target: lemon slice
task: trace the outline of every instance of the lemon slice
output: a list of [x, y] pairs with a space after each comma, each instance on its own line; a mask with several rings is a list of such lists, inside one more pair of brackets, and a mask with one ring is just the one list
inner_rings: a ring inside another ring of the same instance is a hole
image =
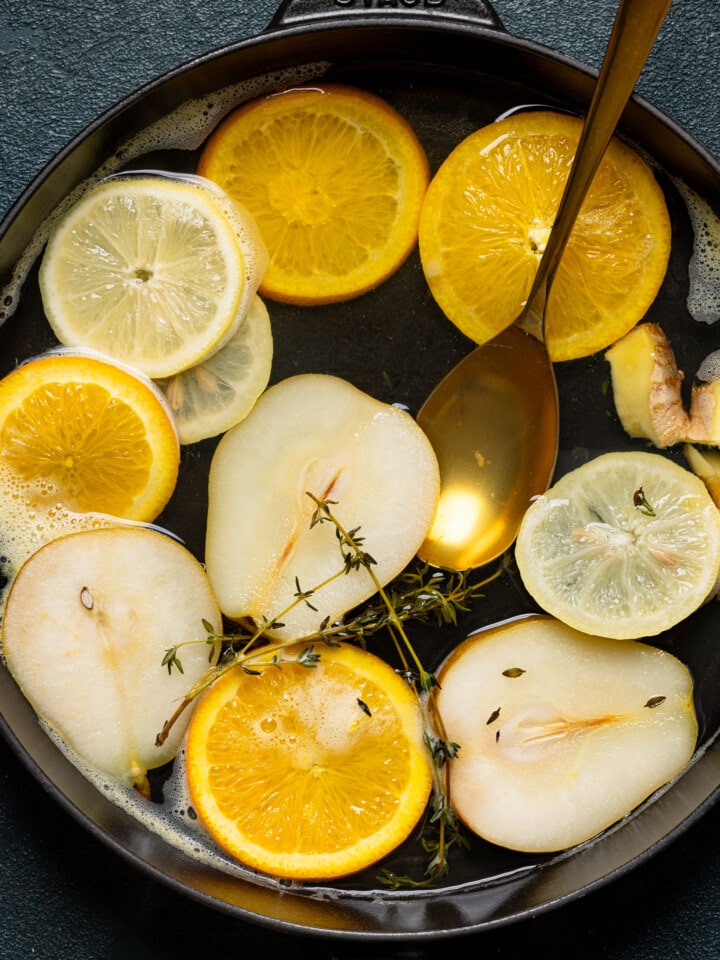
[[292, 651], [280, 668], [268, 666], [258, 677], [237, 666], [214, 683], [200, 701], [191, 720], [186, 747], [186, 770], [193, 808], [216, 841], [244, 864], [273, 875], [298, 879], [321, 879], [345, 875], [370, 865], [399, 845], [416, 825], [428, 801], [432, 780], [429, 754], [423, 742], [423, 719], [416, 696], [405, 682], [385, 661], [362, 649], [344, 645], [336, 648], [322, 647], [317, 665], [312, 669], [292, 661]]
[[223, 433], [247, 415], [268, 383], [272, 365], [273, 343], [268, 309], [257, 295], [237, 330], [226, 344], [205, 361], [158, 383], [173, 412], [181, 444], [189, 444]]
[[93, 188], [63, 216], [50, 236], [40, 269], [40, 287], [47, 318], [62, 344], [99, 350], [156, 378], [169, 376], [198, 362], [230, 336], [238, 317], [247, 282], [246, 259], [238, 232], [239, 209], [231, 220], [226, 205], [196, 180], [152, 176], [110, 179]]
[[248, 102], [229, 116], [211, 136], [200, 158], [199, 173], [215, 182], [246, 206], [256, 221], [270, 254], [270, 263], [259, 292], [273, 300], [308, 305], [348, 300], [372, 289], [398, 269], [415, 245], [420, 208], [428, 180], [428, 165], [424, 150], [407, 121], [382, 99], [358, 88], [337, 84], [325, 84], [321, 87], [298, 88]]
[[564, 476], [527, 510], [516, 543], [516, 561], [527, 590], [544, 610], [582, 632], [611, 638], [632, 639], [655, 635], [685, 619], [707, 599], [715, 587], [720, 569], [720, 515], [701, 479], [657, 453], [606, 453]]

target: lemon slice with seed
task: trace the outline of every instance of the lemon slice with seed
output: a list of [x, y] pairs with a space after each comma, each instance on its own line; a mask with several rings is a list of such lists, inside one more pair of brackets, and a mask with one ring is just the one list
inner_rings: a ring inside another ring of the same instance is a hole
[[205, 361], [158, 383], [173, 412], [181, 444], [190, 444], [222, 433], [243, 419], [248, 414], [267, 385], [271, 370], [273, 350], [272, 332], [267, 308], [257, 295], [237, 330], [228, 342]]
[[516, 562], [528, 591], [544, 610], [578, 630], [610, 638], [631, 639], [655, 635], [679, 623], [697, 609], [714, 590], [720, 569], [720, 514], [702, 482], [689, 471], [656, 453], [606, 453], [564, 476], [527, 510], [516, 543]]
[[150, 176], [106, 180], [87, 192], [60, 220], [50, 236], [40, 269], [40, 286], [46, 315], [59, 341], [69, 346], [95, 348], [154, 377], [169, 376], [200, 361], [231, 335], [248, 284], [246, 259], [236, 223], [242, 212], [234, 210], [232, 220], [226, 206], [209, 190], [193, 180]]

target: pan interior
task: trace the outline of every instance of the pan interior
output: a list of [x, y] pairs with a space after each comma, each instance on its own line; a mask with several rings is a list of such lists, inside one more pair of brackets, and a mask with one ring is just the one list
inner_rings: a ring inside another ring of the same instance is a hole
[[[432, 888], [392, 894], [377, 883], [377, 867], [325, 887], [267, 883], [245, 871], [219, 868], [219, 860], [193, 856], [192, 842], [176, 842], [151, 818], [149, 833], [129, 801], [123, 809], [106, 799], [71, 765], [35, 722], [31, 711], [1, 666], [3, 729], [19, 753], [70, 809], [104, 840], [166, 882], [224, 909], [264, 922], [361, 936], [397, 933], [406, 936], [440, 935], [504, 922], [554, 904], [615, 873], [659, 843], [713, 794], [718, 782], [717, 762], [710, 749], [720, 729], [720, 656], [716, 653], [717, 609], [711, 603], [656, 642], [681, 658], [694, 674], [700, 729], [698, 760], [678, 784], [654, 798], [601, 838], [558, 856], [533, 856], [500, 849], [466, 834], [469, 846], [452, 854], [450, 873]], [[417, 411], [430, 390], [473, 346], [445, 319], [429, 294], [416, 251], [396, 274], [370, 294], [346, 303], [307, 309], [268, 302], [275, 341], [272, 383], [301, 372], [333, 373], [381, 400]], [[511, 109], [531, 104], [575, 108], [577, 103], [553, 96], [545, 86], [483, 71], [390, 61], [384, 63], [320, 64], [295, 68], [280, 79], [285, 83], [322, 77], [362, 86], [392, 103], [411, 123], [427, 151], [432, 173], [462, 138]], [[557, 366], [561, 405], [561, 442], [557, 476], [605, 451], [637, 449], [643, 445], [627, 437], [614, 416], [607, 361], [600, 355]], [[718, 333], [709, 325], [694, 323], [687, 311], [688, 265], [693, 249], [693, 231], [674, 172], [655, 164], [672, 219], [673, 251], [665, 282], [646, 319], [660, 323], [675, 347], [680, 367], [692, 374], [712, 347]], [[433, 670], [460, 639], [480, 627], [536, 610], [510, 566], [455, 628], [416, 628], [412, 637], [427, 667]], [[55, 346], [40, 300], [35, 256], [42, 246], [42, 232], [26, 263], [20, 294], [0, 332], [0, 376], [9, 372], [17, 362]], [[185, 450], [177, 492], [157, 522], [180, 536], [199, 559], [203, 559], [208, 468], [217, 440], [207, 440]], [[206, 125], [197, 126], [197, 107], [184, 106], [178, 116], [188, 124], [176, 147], [157, 135], [132, 140], [143, 152], [111, 160], [111, 168], [194, 172]], [[414, 836], [381, 865], [398, 874], [421, 878], [427, 856]], [[250, 86], [253, 93], [278, 84], [275, 76]], [[171, 771], [165, 769], [155, 783], [158, 798]], [[392, 660], [391, 646], [379, 641], [376, 649]], [[73, 151], [60, 164], [73, 165]], [[639, 145], [652, 157], [652, 144]], [[679, 451], [667, 454], [683, 463]]]

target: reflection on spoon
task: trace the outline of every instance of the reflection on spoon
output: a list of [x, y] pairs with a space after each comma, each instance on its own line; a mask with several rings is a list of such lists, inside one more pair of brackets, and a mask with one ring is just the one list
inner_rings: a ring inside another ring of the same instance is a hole
[[519, 523], [532, 498], [543, 493], [549, 484], [555, 466], [557, 425], [554, 375], [546, 360], [544, 345], [515, 325], [478, 350], [473, 351], [444, 378], [419, 411], [418, 421], [436, 450], [442, 478], [442, 490], [434, 523], [418, 556], [433, 565], [461, 569], [477, 566], [502, 554], [514, 541]]

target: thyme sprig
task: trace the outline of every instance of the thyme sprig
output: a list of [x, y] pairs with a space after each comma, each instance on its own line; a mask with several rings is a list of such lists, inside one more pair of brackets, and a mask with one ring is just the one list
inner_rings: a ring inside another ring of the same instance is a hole
[[[180, 643], [166, 650], [161, 665], [183, 672], [179, 650], [188, 643], [208, 643], [210, 661], [217, 660], [188, 691], [155, 740], [161, 746], [179, 717], [193, 701], [227, 671], [240, 666], [247, 674], [260, 675], [264, 670], [290, 662], [313, 669], [322, 657], [315, 645], [337, 646], [340, 641], [352, 641], [364, 646], [367, 639], [382, 630], [390, 635], [403, 668], [399, 671], [415, 692], [425, 717], [425, 742], [433, 767], [433, 795], [422, 831], [422, 844], [429, 857], [423, 880], [415, 880], [384, 870], [378, 879], [389, 888], [429, 886], [449, 870], [448, 853], [452, 846], [465, 844], [450, 799], [447, 764], [458, 754], [459, 746], [448, 740], [442, 720], [435, 708], [431, 692], [437, 685], [437, 677], [423, 666], [404, 627], [407, 621], [456, 625], [459, 613], [467, 611], [472, 600], [481, 595], [485, 587], [504, 572], [504, 562], [482, 582], [469, 583], [467, 573], [436, 570], [426, 564], [406, 570], [385, 587], [374, 570], [377, 561], [366, 551], [359, 527], [347, 530], [332, 511], [337, 502], [307, 494], [315, 504], [310, 527], [328, 523], [333, 526], [341, 559], [338, 570], [313, 588], [304, 590], [296, 576], [293, 600], [278, 615], [231, 635], [217, 634], [210, 623], [203, 621], [206, 637]], [[334, 623], [324, 620], [318, 629], [298, 639], [278, 639], [267, 632], [282, 627], [284, 618], [301, 603], [317, 611], [311, 600], [316, 593], [337, 578], [365, 570], [375, 586], [375, 595], [358, 611]]]
[[[315, 524], [329, 522], [334, 526], [344, 564], [344, 572], [348, 573], [354, 570], [366, 569], [387, 612], [387, 626], [395, 642], [407, 672], [411, 662], [421, 690], [428, 691], [438, 684], [436, 678], [425, 670], [410, 641], [404, 628], [402, 619], [392, 603], [384, 587], [373, 568], [376, 562], [372, 556], [362, 549], [363, 538], [358, 535], [359, 527], [347, 532], [331, 509], [336, 501], [322, 500], [309, 493], [316, 506], [311, 523], [311, 529]], [[400, 649], [398, 638], [402, 643], [404, 650]]]
[[[449, 872], [449, 852], [453, 846], [468, 846], [467, 840], [462, 833], [457, 815], [451, 803], [447, 763], [458, 755], [460, 746], [454, 742], [439, 738], [426, 729], [424, 739], [433, 764], [434, 784], [429, 810], [421, 829], [421, 844], [429, 857], [422, 880], [418, 880], [405, 875], [400, 875], [388, 869], [383, 869], [378, 876], [379, 881], [390, 890], [429, 888]], [[445, 733], [441, 718], [435, 712], [435, 724]]]

